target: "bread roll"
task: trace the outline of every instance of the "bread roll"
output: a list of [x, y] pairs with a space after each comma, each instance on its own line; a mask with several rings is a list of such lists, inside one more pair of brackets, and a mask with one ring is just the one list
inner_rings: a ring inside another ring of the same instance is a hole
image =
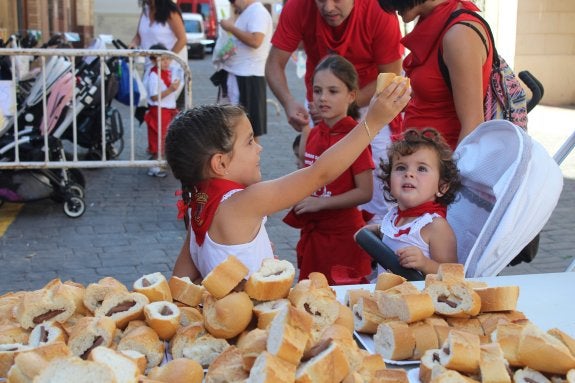
[[111, 369], [115, 377], [115, 381], [119, 383], [137, 383], [137, 378], [140, 373], [137, 365], [135, 361], [122, 353], [106, 347], [99, 346], [93, 349], [89, 356], [89, 360], [105, 365]]
[[404, 322], [411, 323], [424, 319], [433, 315], [435, 311], [434, 303], [430, 295], [425, 293], [409, 294], [387, 294], [383, 292], [377, 294], [377, 305], [384, 318], [389, 319], [398, 319]]
[[170, 340], [180, 326], [180, 315], [181, 317], [180, 309], [174, 303], [167, 301], [158, 301], [147, 304], [144, 308], [145, 321], [158, 335], [161, 340]]
[[354, 330], [366, 334], [375, 334], [377, 330], [378, 325], [386, 320], [384, 317], [379, 311], [377, 303], [373, 297], [360, 297], [357, 304], [353, 306], [354, 322]]
[[206, 296], [204, 303], [204, 327], [214, 336], [220, 338], [229, 339], [238, 335], [247, 328], [252, 318], [252, 314], [253, 304], [246, 292], [234, 292], [218, 300], [214, 299], [211, 295]]
[[427, 383], [431, 382], [432, 371], [435, 366], [441, 366], [439, 357], [440, 351], [439, 349], [429, 349], [423, 353], [420, 359], [419, 376], [421, 383]]
[[421, 321], [410, 324], [409, 327], [412, 335], [415, 340], [415, 347], [413, 353], [413, 359], [418, 360], [422, 357], [425, 352], [430, 349], [438, 349], [440, 345], [435, 331], [434, 326], [429, 323], [422, 321]]
[[194, 323], [203, 323], [204, 320], [203, 315], [197, 308], [184, 306], [185, 307], [179, 307], [181, 315], [180, 318], [180, 322], [181, 326], [187, 326]]
[[364, 360], [364, 356], [361, 352], [353, 336], [353, 331], [348, 330], [346, 327], [335, 324], [326, 329], [321, 335], [318, 343], [322, 342], [331, 341], [338, 343], [341, 347], [345, 354], [351, 370], [354, 371], [360, 368]]
[[435, 312], [442, 315], [456, 317], [468, 317], [478, 315], [481, 305], [480, 297], [475, 291], [462, 282], [452, 284], [441, 282], [436, 282], [425, 288], [423, 292], [426, 292], [432, 297], [435, 308]]
[[54, 360], [49, 363], [46, 368], [39, 373], [34, 380], [34, 383], [68, 383], [72, 382], [77, 383], [113, 383], [117, 382], [113, 372], [109, 367], [103, 364], [91, 361], [85, 361], [78, 357], [69, 357]]
[[249, 269], [240, 261], [235, 256], [231, 255], [226, 260], [218, 265], [209, 273], [203, 279], [202, 284], [211, 295], [217, 299], [222, 298], [231, 292], [249, 273]]
[[114, 322], [111, 318], [105, 317], [98, 318], [94, 317], [84, 317], [75, 325], [70, 334], [68, 345], [73, 355], [77, 356], [83, 359], [87, 359], [90, 353], [95, 347], [102, 346], [109, 347], [112, 343], [116, 327]]
[[295, 275], [295, 268], [289, 261], [272, 258], [268, 258], [263, 260], [261, 268], [249, 277], [245, 285], [245, 291], [252, 299], [260, 301], [266, 301], [275, 300], [287, 297], [293, 282]]
[[312, 324], [313, 319], [309, 313], [298, 309], [292, 306], [287, 306], [275, 316], [270, 325], [266, 348], [268, 352], [285, 360], [295, 365], [299, 364], [311, 334]]
[[401, 360], [412, 359], [415, 347], [415, 339], [407, 323], [399, 321], [393, 321], [391, 322], [382, 323], [378, 326], [376, 334], [373, 337], [375, 352], [381, 355], [386, 359], [395, 360]]
[[339, 303], [330, 288], [311, 288], [308, 290], [303, 289], [296, 291], [292, 290], [290, 293], [288, 298], [294, 307], [307, 312], [312, 316], [313, 322], [313, 329], [316, 331], [321, 331], [335, 323], [335, 322], [339, 316]]
[[15, 343], [20, 343], [25, 344], [29, 342], [29, 338], [31, 333], [30, 331], [22, 328], [18, 323], [6, 321], [4, 324], [0, 325], [0, 344]]
[[245, 383], [245, 380], [249, 378], [249, 373], [243, 369], [243, 358], [239, 349], [235, 346], [229, 346], [223, 353], [219, 355], [209, 367], [205, 377], [205, 383], [220, 383], [224, 382], [233, 383]]
[[384, 383], [409, 383], [409, 382], [406, 370], [397, 368], [393, 369], [389, 369], [379, 370], [375, 372], [374, 377], [374, 381]]
[[83, 302], [85, 292], [85, 288], [82, 284], [72, 281], [67, 281], [63, 283], [58, 279], [54, 279], [44, 286], [44, 288], [49, 288], [52, 286], [57, 286], [67, 291], [68, 295], [73, 299], [76, 308], [75, 313], [83, 315], [87, 315], [91, 313], [85, 306]]
[[[71, 356], [69, 350], [65, 344], [61, 342], [53, 343], [49, 346], [42, 347], [19, 353], [15, 356], [12, 366], [9, 369], [6, 375], [7, 381], [11, 383], [32, 383], [34, 378], [44, 369], [48, 366], [49, 361], [57, 357], [61, 358]], [[47, 355], [38, 352], [36, 350], [48, 348], [53, 349], [54, 353], [46, 353]], [[59, 355], [56, 354], [58, 350], [66, 350]], [[56, 345], [58, 346], [56, 351]]]
[[566, 376], [567, 382], [570, 383], [575, 383], [575, 369], [570, 369], [572, 370], [569, 370]]
[[511, 383], [511, 378], [509, 371], [510, 371], [508, 363], [504, 358], [502, 350], [498, 343], [490, 343], [488, 344], [484, 344], [480, 346], [480, 370], [482, 383]]
[[431, 378], [430, 382], [433, 383], [480, 383], [472, 378], [466, 376], [455, 370], [447, 369], [441, 365], [439, 366], [434, 366], [432, 370]]
[[159, 367], [155, 367], [151, 369], [148, 375], [149, 378], [162, 382], [169, 383], [201, 383], [203, 379], [204, 373], [203, 368], [194, 360], [183, 358], [178, 358], [172, 360], [165, 364]]
[[168, 283], [171, 293], [173, 300], [180, 302], [193, 307], [200, 305], [202, 301], [203, 296], [205, 289], [201, 285], [197, 285], [192, 282], [189, 277], [182, 277], [172, 276]]
[[139, 372], [139, 374], [144, 374], [146, 370], [147, 364], [146, 356], [138, 351], [134, 350], [121, 350], [120, 352], [124, 355], [128, 357], [133, 360], [137, 367]]
[[407, 281], [405, 278], [396, 274], [388, 272], [383, 272], [378, 275], [375, 287], [375, 290], [385, 291], [391, 288], [399, 285]]
[[[386, 294], [417, 294], [421, 293], [419, 290], [413, 283], [407, 281], [405, 282], [397, 285], [387, 289], [383, 292]], [[377, 296], [382, 293], [382, 291], [377, 290], [373, 292], [376, 297]]]
[[463, 282], [465, 279], [464, 265], [457, 263], [440, 263], [438, 267], [437, 276], [437, 280], [447, 283], [454, 283]]
[[551, 381], [544, 375], [540, 372], [527, 367], [525, 368], [516, 370], [513, 376], [514, 383], [551, 383]]
[[558, 339], [544, 332], [532, 324], [523, 327], [519, 341], [518, 349], [517, 349], [519, 360], [528, 367], [538, 371], [554, 374], [565, 374], [571, 369], [575, 368], [575, 358], [570, 352], [568, 348]]
[[345, 296], [344, 299], [344, 304], [348, 307], [352, 309], [355, 304], [357, 304], [358, 301], [360, 297], [371, 297], [373, 296], [372, 292], [366, 289], [360, 288], [356, 288], [354, 289], [350, 289], [346, 290]]
[[548, 329], [547, 333], [552, 336], [561, 341], [569, 350], [571, 354], [571, 355], [575, 357], [575, 338], [572, 337], [568, 334], [557, 328], [553, 328], [549, 330]]
[[51, 284], [48, 288], [27, 292], [23, 295], [16, 310], [16, 318], [23, 329], [30, 329], [41, 323], [48, 321], [65, 322], [76, 310], [75, 302], [71, 293], [60, 284]]
[[379, 94], [380, 93], [388, 86], [393, 82], [396, 77], [401, 77], [399, 76], [398, 76], [394, 73], [379, 73], [377, 79], [376, 86], [376, 90], [375, 94]]
[[284, 360], [265, 351], [264, 351], [258, 355], [250, 371], [250, 374], [247, 383], [292, 383], [295, 379], [296, 366]]
[[224, 339], [216, 338], [208, 333], [199, 337], [194, 341], [182, 349], [182, 356], [185, 358], [192, 359], [199, 363], [202, 367], [206, 368], [222, 353], [229, 347], [229, 343]]
[[354, 332], [354, 315], [352, 309], [341, 303], [339, 305], [339, 314], [334, 323], [334, 325], [340, 325], [346, 327], [350, 332]]
[[449, 325], [449, 326], [459, 330], [469, 332], [477, 335], [481, 337], [485, 335], [482, 327], [480, 321], [476, 318], [456, 318], [446, 317], [446, 321]]
[[365, 353], [360, 367], [357, 370], [362, 380], [360, 381], [370, 382], [375, 381], [375, 376], [379, 370], [386, 370], [386, 365], [384, 361], [382, 356], [378, 354], [369, 354], [366, 350], [361, 350]]
[[495, 339], [500, 346], [503, 352], [505, 358], [512, 367], [523, 367], [526, 365], [519, 359], [518, 349], [522, 331], [524, 326], [513, 323], [502, 323], [498, 325], [494, 334]]
[[6, 377], [8, 371], [14, 362], [15, 357], [22, 351], [31, 350], [30, 346], [16, 343], [17, 344], [0, 344], [0, 378]]
[[238, 348], [241, 352], [243, 357], [243, 364], [246, 371], [249, 371], [252, 367], [257, 357], [266, 350], [268, 331], [259, 328], [258, 328], [242, 333], [239, 337], [236, 344]]
[[488, 312], [511, 311], [516, 309], [519, 293], [519, 286], [501, 286], [499, 287], [492, 287], [478, 288], [473, 290], [480, 296], [481, 304], [480, 312]]
[[133, 287], [134, 291], [143, 294], [148, 298], [149, 302], [164, 301], [172, 302], [172, 295], [167, 281], [164, 275], [159, 272], [143, 275], [133, 283]]
[[63, 329], [62, 325], [57, 322], [44, 322], [34, 328], [30, 334], [28, 344], [33, 347], [39, 347], [39, 346], [55, 342], [62, 342], [66, 343], [68, 339], [68, 335]]
[[446, 340], [442, 346], [439, 354], [440, 364], [446, 368], [469, 373], [475, 373], [479, 370], [480, 354], [480, 343], [478, 335], [452, 329], [449, 334]]
[[106, 296], [110, 293], [127, 293], [128, 290], [124, 284], [112, 277], [104, 277], [96, 283], [89, 284], [85, 289], [83, 301], [85, 306], [93, 313], [100, 307]]
[[159, 338], [154, 330], [147, 326], [141, 326], [132, 330], [121, 339], [117, 347], [117, 351], [130, 350], [138, 351], [146, 356], [147, 364], [147, 368], [151, 368], [159, 365], [163, 359], [164, 355], [164, 343]]
[[277, 300], [262, 302], [254, 306], [253, 312], [257, 318], [257, 327], [261, 329], [267, 329], [269, 325], [273, 319], [277, 314], [279, 312], [290, 304], [289, 300], [285, 299], [279, 299]]
[[206, 334], [206, 330], [202, 323], [196, 323], [179, 328], [170, 343], [170, 351], [174, 359], [183, 357], [183, 352], [184, 348], [191, 346], [197, 339]]
[[117, 328], [124, 329], [130, 321], [144, 318], [144, 308], [149, 302], [148, 298], [144, 295], [136, 292], [131, 293], [114, 293], [108, 294], [102, 303], [101, 306], [96, 309], [95, 314], [96, 317], [109, 317], [114, 320]]
[[310, 383], [314, 382], [337, 383], [341, 382], [349, 372], [349, 365], [341, 346], [335, 342], [328, 342], [330, 343], [318, 345], [317, 349], [309, 359], [303, 360], [297, 368], [295, 375], [295, 383]]

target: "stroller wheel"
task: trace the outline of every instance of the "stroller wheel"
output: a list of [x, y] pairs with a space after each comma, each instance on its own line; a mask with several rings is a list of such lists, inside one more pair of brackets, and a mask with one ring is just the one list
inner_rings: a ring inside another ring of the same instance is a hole
[[75, 183], [71, 183], [68, 187], [68, 190], [71, 195], [74, 196], [78, 197], [82, 199], [85, 197], [85, 193], [84, 188], [80, 185]]
[[75, 196], [70, 196], [64, 203], [64, 211], [67, 216], [71, 218], [77, 218], [84, 214], [86, 208], [84, 200], [82, 198]]

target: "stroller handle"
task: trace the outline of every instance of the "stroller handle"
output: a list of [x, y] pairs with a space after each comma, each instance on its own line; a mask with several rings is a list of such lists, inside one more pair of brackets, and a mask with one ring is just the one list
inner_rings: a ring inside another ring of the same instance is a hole
[[532, 97], [528, 100], [527, 105], [527, 112], [530, 112], [534, 107], [538, 105], [542, 98], [544, 93], [544, 88], [541, 82], [533, 75], [529, 71], [526, 70], [519, 72], [518, 76], [526, 85], [532, 93]]
[[423, 275], [416, 270], [403, 267], [399, 263], [397, 255], [386, 245], [385, 245], [375, 233], [365, 228], [359, 231], [356, 236], [356, 241], [379, 265], [395, 274], [399, 275], [410, 281], [419, 281], [424, 280]]

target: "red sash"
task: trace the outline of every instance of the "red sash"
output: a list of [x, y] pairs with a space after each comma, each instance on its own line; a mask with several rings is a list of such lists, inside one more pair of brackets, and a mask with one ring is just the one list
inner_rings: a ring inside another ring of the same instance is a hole
[[447, 207], [434, 201], [429, 201], [415, 207], [402, 210], [398, 208], [398, 214], [395, 222], [397, 223], [401, 218], [412, 217], [418, 217], [426, 213], [430, 213], [431, 214], [436, 213], [442, 217], [446, 218], [447, 211]]
[[[169, 70], [162, 69], [159, 75], [159, 76], [166, 86], [167, 87], [169, 88], [171, 84], [171, 71]], [[158, 68], [159, 67], [156, 66], [152, 67], [151, 72], [158, 74]]]

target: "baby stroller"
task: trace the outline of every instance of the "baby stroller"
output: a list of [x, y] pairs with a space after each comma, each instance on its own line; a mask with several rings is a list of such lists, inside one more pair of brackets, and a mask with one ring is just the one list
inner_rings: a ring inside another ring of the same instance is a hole
[[[506, 120], [491, 120], [480, 125], [460, 143], [454, 154], [458, 161], [462, 183], [458, 198], [448, 209], [447, 219], [456, 233], [458, 262], [464, 264], [467, 277], [495, 276], [508, 265], [517, 263], [516, 257], [534, 240], [549, 218], [559, 199], [564, 179], [557, 163], [542, 146], [530, 138], [526, 132]], [[414, 270], [401, 267], [395, 254], [372, 233], [363, 229], [357, 236], [357, 242], [383, 267], [410, 280], [422, 280], [423, 276]], [[528, 110], [532, 109], [542, 97], [543, 91], [542, 84], [526, 81], [534, 95], [528, 104]]]

